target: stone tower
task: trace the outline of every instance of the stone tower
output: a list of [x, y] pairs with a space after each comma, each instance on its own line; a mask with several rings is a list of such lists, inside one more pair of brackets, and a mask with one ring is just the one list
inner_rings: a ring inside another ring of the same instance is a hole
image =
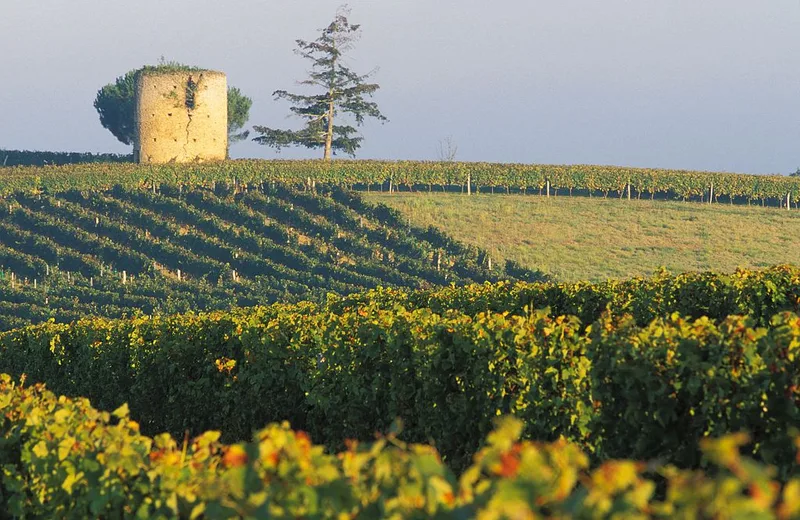
[[227, 82], [225, 74], [213, 71], [144, 71], [138, 75], [136, 83], [134, 161], [145, 164], [225, 160], [227, 153]]

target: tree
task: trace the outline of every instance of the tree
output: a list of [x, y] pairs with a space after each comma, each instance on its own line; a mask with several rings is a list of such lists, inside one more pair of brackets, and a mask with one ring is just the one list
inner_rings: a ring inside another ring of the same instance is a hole
[[356, 135], [357, 129], [349, 124], [338, 125], [333, 123], [339, 114], [346, 113], [353, 117], [357, 126], [361, 126], [367, 116], [383, 121], [388, 121], [380, 112], [376, 103], [365, 99], [379, 89], [379, 85], [366, 82], [376, 71], [359, 76], [345, 64], [346, 53], [351, 50], [360, 36], [360, 25], [350, 24], [347, 18], [350, 10], [344, 5], [338, 11], [333, 21], [321, 31], [320, 37], [313, 41], [297, 40], [296, 54], [312, 62], [308, 78], [298, 84], [319, 89], [318, 93], [307, 95], [290, 93], [284, 90], [278, 90], [273, 93], [275, 99], [285, 99], [293, 105], [290, 109], [293, 114], [306, 120], [305, 127], [297, 131], [276, 129], [255, 125], [254, 130], [261, 135], [252, 140], [279, 149], [286, 146], [298, 145], [310, 148], [323, 148], [324, 160], [330, 160], [332, 152], [342, 151], [353, 157], [364, 137]]
[[247, 122], [249, 118], [249, 112], [252, 106], [252, 99], [246, 96], [236, 87], [229, 87], [227, 99], [228, 119], [228, 140], [229, 144], [246, 139], [249, 135], [249, 130], [239, 132]]
[[794, 177], [800, 177], [800, 167], [798, 168], [797, 168], [795, 172], [790, 174], [789, 175], [789, 176]]
[[458, 149], [458, 145], [454, 141], [451, 135], [441, 140], [439, 140], [437, 149], [439, 161], [444, 162], [451, 162], [455, 161]]
[[[173, 62], [165, 62], [163, 58], [158, 66], [147, 66], [130, 71], [119, 77], [114, 82], [103, 87], [98, 91], [94, 103], [95, 108], [99, 114], [101, 125], [108, 130], [121, 142], [126, 145], [134, 145], [135, 133], [135, 85], [137, 75], [142, 71], [148, 69], [170, 71], [201, 71], [197, 68], [186, 66]], [[252, 100], [235, 87], [228, 87], [228, 119], [227, 123], [229, 138], [229, 144], [246, 139], [249, 135], [249, 131], [238, 133], [248, 121]]]
[[134, 141], [135, 130], [134, 125], [135, 99], [135, 85], [137, 70], [132, 70], [122, 76], [118, 77], [114, 83], [106, 85], [98, 91], [94, 104], [100, 118], [101, 125], [108, 130], [121, 142], [126, 145], [132, 145]]

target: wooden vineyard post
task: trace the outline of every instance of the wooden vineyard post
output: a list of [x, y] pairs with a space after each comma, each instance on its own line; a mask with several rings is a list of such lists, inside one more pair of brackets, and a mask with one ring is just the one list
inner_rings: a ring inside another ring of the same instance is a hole
[[627, 200], [631, 201], [631, 187], [630, 182], [628, 182], [626, 187], [627, 189]]
[[791, 202], [790, 193], [787, 193], [786, 200], [786, 205], [787, 211], [791, 209], [791, 205], [790, 207]]
[[468, 196], [471, 195], [471, 172], [468, 172], [467, 177], [467, 194]]
[[713, 202], [714, 194], [714, 190], [713, 181], [710, 185], [709, 195], [709, 199], [708, 203], [710, 204]]
[[550, 182], [548, 178], [546, 181], [546, 197], [549, 198], [550, 196]]
[[180, 283], [182, 276], [181, 270], [179, 269], [177, 269], [177, 278]]
[[123, 285], [126, 285], [127, 283], [127, 274], [126, 270], [123, 270], [122, 277], [122, 281]]

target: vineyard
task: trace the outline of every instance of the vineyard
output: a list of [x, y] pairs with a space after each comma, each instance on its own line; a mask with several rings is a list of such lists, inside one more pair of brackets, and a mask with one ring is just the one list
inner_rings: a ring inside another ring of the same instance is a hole
[[762, 270], [740, 270], [730, 274], [708, 272], [671, 275], [666, 273], [651, 277], [640, 277], [623, 280], [610, 280], [598, 283], [514, 283], [504, 282], [413, 291], [386, 288], [348, 296], [330, 304], [331, 311], [340, 312], [370, 305], [383, 309], [391, 309], [398, 305], [408, 309], [428, 309], [440, 315], [452, 309], [471, 316], [481, 313], [497, 313], [524, 316], [534, 309], [547, 308], [552, 316], [569, 315], [578, 317], [585, 326], [599, 319], [605, 311], [615, 315], [629, 315], [638, 325], [644, 325], [655, 319], [677, 313], [686, 317], [719, 320], [731, 315], [747, 315], [760, 326], [767, 326], [772, 316], [784, 311], [800, 313], [800, 268], [789, 266], [778, 266]]
[[239, 183], [243, 185], [259, 185], [264, 182], [277, 182], [297, 185], [320, 184], [359, 188], [365, 190], [415, 190], [437, 191], [457, 189], [465, 192], [536, 193], [548, 196], [571, 195], [577, 190], [590, 196], [639, 198], [672, 197], [684, 200], [731, 203], [754, 203], [794, 209], [800, 207], [800, 179], [792, 177], [583, 165], [572, 166], [480, 163], [347, 161], [343, 160], [326, 163], [315, 161], [286, 161], [240, 160], [214, 164], [142, 166], [131, 164], [96, 163], [55, 167], [7, 167], [0, 170], [0, 194], [5, 195], [17, 192], [59, 192], [67, 190], [108, 189], [116, 185], [128, 187], [166, 183]]
[[0, 168], [0, 424], [0, 517], [292, 518], [494, 518], [707, 517], [800, 518], [800, 268], [787, 265], [731, 273], [691, 272], [588, 283], [556, 283], [513, 262], [499, 262], [483, 249], [460, 244], [438, 229], [416, 227], [398, 211], [370, 203], [352, 189], [484, 192], [634, 198], [675, 198], [727, 204], [755, 203], [794, 210], [800, 199], [800, 181], [794, 178], [600, 167], [388, 162], [231, 161], [222, 164], [142, 167], [126, 163]]
[[182, 444], [167, 435], [144, 437], [124, 406], [111, 413], [94, 410], [85, 399], [57, 398], [39, 385], [23, 386], [4, 375], [0, 377], [0, 410], [6, 418], [0, 425], [2, 475], [0, 479], [0, 507], [7, 516], [19, 518], [199, 518], [210, 519], [257, 518], [660, 518], [797, 518], [800, 514], [800, 480], [776, 481], [769, 468], [742, 457], [737, 450], [749, 439], [739, 434], [700, 443], [710, 465], [707, 472], [682, 470], [663, 463], [644, 464], [628, 460], [610, 461], [590, 470], [588, 458], [577, 446], [565, 442], [539, 443], [520, 441], [521, 423], [509, 418], [499, 421], [469, 468], [459, 478], [442, 463], [434, 447], [405, 444], [392, 434], [368, 444], [352, 442], [337, 455], [327, 454], [304, 433], [291, 431], [286, 425], [273, 424], [257, 432], [252, 442], [226, 445], [219, 441], [219, 432], [210, 431]]
[[357, 196], [335, 187], [321, 194], [275, 185], [265, 185], [261, 189], [229, 189], [221, 183], [216, 189], [163, 185], [156, 190], [117, 187], [106, 191], [70, 191], [53, 194], [15, 194], [0, 201], [0, 326], [4, 329], [47, 320], [70, 321], [89, 314], [116, 317], [138, 313], [173, 313], [196, 309], [217, 309], [281, 301], [324, 300], [328, 293], [346, 294], [379, 286], [421, 287], [519, 276], [536, 278], [536, 274], [512, 267], [512, 274], [488, 267], [491, 261], [481, 250], [461, 246], [433, 229], [413, 229], [391, 209], [367, 205]]
[[[742, 272], [735, 276], [689, 275], [598, 286], [522, 284], [515, 288], [502, 284], [407, 293], [385, 291], [331, 301], [327, 304], [282, 304], [234, 311], [123, 320], [89, 319], [70, 325], [48, 323], [0, 334], [0, 371], [46, 384], [57, 393], [87, 397], [100, 409], [112, 410], [125, 402], [145, 433], [196, 433], [219, 428], [227, 441], [246, 440], [265, 423], [287, 420], [330, 448], [340, 449], [347, 439], [370, 440], [375, 431], [388, 431], [397, 418], [402, 419], [404, 441], [432, 442], [453, 470], [466, 469], [498, 415], [512, 414], [522, 421], [526, 438], [554, 441], [562, 437], [582, 448], [595, 463], [620, 458], [665, 460], [685, 468], [701, 468], [700, 440], [746, 430], [753, 440], [744, 447], [750, 455], [777, 468], [782, 479], [800, 474], [788, 425], [800, 425], [800, 329], [798, 269], [780, 268], [764, 272]], [[551, 303], [550, 312], [534, 310], [541, 297]], [[573, 309], [580, 316], [561, 315]]]

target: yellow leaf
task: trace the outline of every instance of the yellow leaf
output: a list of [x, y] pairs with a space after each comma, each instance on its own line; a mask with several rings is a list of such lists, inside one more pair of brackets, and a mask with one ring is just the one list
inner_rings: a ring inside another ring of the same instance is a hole
[[61, 423], [65, 422], [70, 415], [70, 411], [63, 409], [59, 409], [61, 410], [56, 411], [53, 416], [56, 423]]
[[200, 503], [196, 505], [195, 505], [190, 514], [190, 520], [194, 520], [201, 517], [205, 512], [205, 505], [204, 503]]
[[62, 484], [61, 488], [68, 493], [72, 493], [72, 488], [75, 484], [77, 482], [84, 476], [84, 472], [80, 472], [76, 474], [69, 474], [66, 478]]
[[126, 418], [129, 414], [129, 408], [127, 403], [125, 403], [112, 412], [112, 415], [120, 419]]
[[71, 437], [68, 437], [59, 442], [58, 449], [58, 460], [63, 461], [69, 454], [72, 448], [75, 443], [75, 439]]
[[39, 441], [33, 449], [33, 453], [39, 458], [43, 458], [48, 455], [48, 451], [47, 444], [43, 441]]

